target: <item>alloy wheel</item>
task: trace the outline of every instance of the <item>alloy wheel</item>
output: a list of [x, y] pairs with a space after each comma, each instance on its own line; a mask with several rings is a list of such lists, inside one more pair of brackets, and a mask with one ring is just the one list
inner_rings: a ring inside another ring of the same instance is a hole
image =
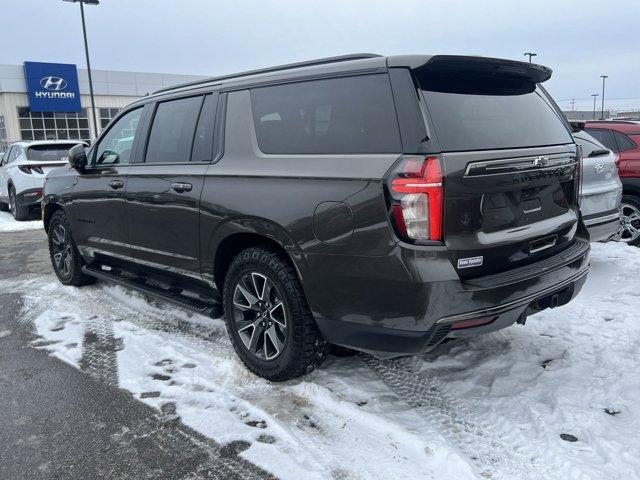
[[52, 243], [54, 264], [59, 273], [64, 277], [68, 277], [70, 275], [72, 258], [71, 246], [66, 229], [62, 224], [58, 224], [53, 228], [52, 235]]
[[620, 229], [615, 239], [627, 243], [635, 242], [640, 236], [640, 210], [633, 205], [623, 203], [621, 206], [621, 224]]
[[278, 357], [284, 349], [287, 337], [287, 314], [286, 307], [281, 294], [273, 281], [263, 274], [255, 271], [251, 271], [243, 275], [236, 284], [233, 296], [234, 316], [237, 332], [246, 349], [253, 355], [260, 359], [270, 361]]

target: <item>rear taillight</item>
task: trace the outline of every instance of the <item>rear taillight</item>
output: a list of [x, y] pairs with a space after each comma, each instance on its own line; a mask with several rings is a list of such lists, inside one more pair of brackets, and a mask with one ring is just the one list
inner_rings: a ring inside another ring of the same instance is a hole
[[443, 177], [440, 159], [434, 156], [427, 157], [403, 156], [394, 168], [388, 183], [391, 204], [390, 209], [393, 222], [399, 235], [405, 239], [417, 241], [426, 240], [441, 241], [443, 237]]
[[617, 154], [612, 152], [614, 156], [614, 162], [618, 170], [619, 170], [620, 164], [620, 155]]
[[26, 165], [19, 165], [18, 168], [23, 172], [27, 174], [32, 174], [30, 173], [35, 172], [39, 174], [43, 174], [43, 170], [40, 166]]
[[576, 207], [579, 209], [580, 207], [580, 195], [582, 191], [582, 179], [583, 157], [583, 150], [581, 145], [577, 145], [578, 160], [576, 165], [575, 176], [575, 184], [574, 195]]

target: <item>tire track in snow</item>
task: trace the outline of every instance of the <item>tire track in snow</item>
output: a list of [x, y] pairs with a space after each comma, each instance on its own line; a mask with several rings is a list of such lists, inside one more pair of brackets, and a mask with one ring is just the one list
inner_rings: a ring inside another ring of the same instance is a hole
[[110, 385], [118, 387], [118, 368], [116, 352], [124, 347], [123, 346], [121, 339], [114, 339], [113, 326], [111, 321], [102, 320], [97, 317], [92, 317], [83, 322], [83, 330], [82, 352], [79, 364], [80, 369], [96, 377]]
[[[489, 415], [470, 410], [466, 403], [443, 392], [438, 381], [431, 377], [419, 375], [408, 359], [381, 360], [367, 354], [359, 354], [360, 358], [366, 366], [372, 369], [387, 386], [412, 407], [416, 409], [465, 455], [470, 458], [481, 476], [488, 478], [527, 479], [560, 479], [591, 480], [592, 476], [580, 470], [577, 466], [564, 461], [542, 449], [529, 451], [526, 447], [528, 442], [519, 431], [519, 428], [498, 415]], [[508, 447], [516, 442], [521, 445], [520, 449]]]

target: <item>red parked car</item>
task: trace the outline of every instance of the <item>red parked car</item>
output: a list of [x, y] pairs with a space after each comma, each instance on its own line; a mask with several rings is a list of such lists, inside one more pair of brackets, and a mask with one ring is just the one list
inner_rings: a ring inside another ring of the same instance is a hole
[[622, 214], [621, 218], [622, 228], [620, 234], [620, 240], [636, 246], [640, 246], [640, 122], [613, 120], [611, 121], [591, 121], [586, 123], [585, 130], [600, 142], [619, 156], [618, 164], [620, 180], [623, 184], [623, 197], [621, 206]]

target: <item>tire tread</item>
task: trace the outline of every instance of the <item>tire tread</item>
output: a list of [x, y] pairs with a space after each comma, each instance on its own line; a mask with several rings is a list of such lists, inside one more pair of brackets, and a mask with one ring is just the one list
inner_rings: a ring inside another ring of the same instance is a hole
[[[232, 277], [235, 271], [243, 267], [248, 263], [260, 265], [272, 271], [282, 283], [285, 289], [284, 295], [288, 298], [291, 312], [291, 321], [294, 331], [291, 339], [293, 351], [289, 363], [283, 368], [261, 366], [255, 362], [237, 345], [229, 331], [233, 326], [225, 312], [225, 319], [234, 349], [245, 365], [255, 374], [272, 381], [286, 381], [310, 373], [324, 361], [329, 351], [329, 345], [322, 337], [316, 325], [306, 300], [301, 283], [291, 262], [279, 252], [265, 247], [251, 247], [239, 253], [232, 262], [227, 273], [227, 279]], [[225, 282], [223, 291], [225, 308], [228, 303], [229, 295], [232, 295], [230, 282]]]
[[64, 211], [60, 210], [54, 213], [49, 224], [49, 232], [51, 232], [56, 224], [62, 223], [66, 229], [72, 249], [72, 276], [68, 279], [61, 278], [54, 266], [53, 250], [52, 246], [51, 233], [48, 237], [49, 254], [54, 271], [60, 282], [66, 285], [79, 287], [95, 283], [96, 279], [82, 272], [82, 267], [84, 263], [73, 238], [73, 233], [71, 225]]
[[30, 210], [29, 207], [22, 205], [18, 200], [15, 190], [12, 185], [10, 188], [10, 193], [13, 197], [14, 208], [14, 212], [12, 212], [14, 217], [17, 221], [25, 221], [29, 219]]
[[[637, 208], [640, 209], [640, 196], [633, 194], [624, 194], [622, 199], [622, 203], [629, 203], [633, 205]], [[630, 242], [628, 244], [633, 246], [640, 247], [640, 237], [635, 240], [636, 241]]]

